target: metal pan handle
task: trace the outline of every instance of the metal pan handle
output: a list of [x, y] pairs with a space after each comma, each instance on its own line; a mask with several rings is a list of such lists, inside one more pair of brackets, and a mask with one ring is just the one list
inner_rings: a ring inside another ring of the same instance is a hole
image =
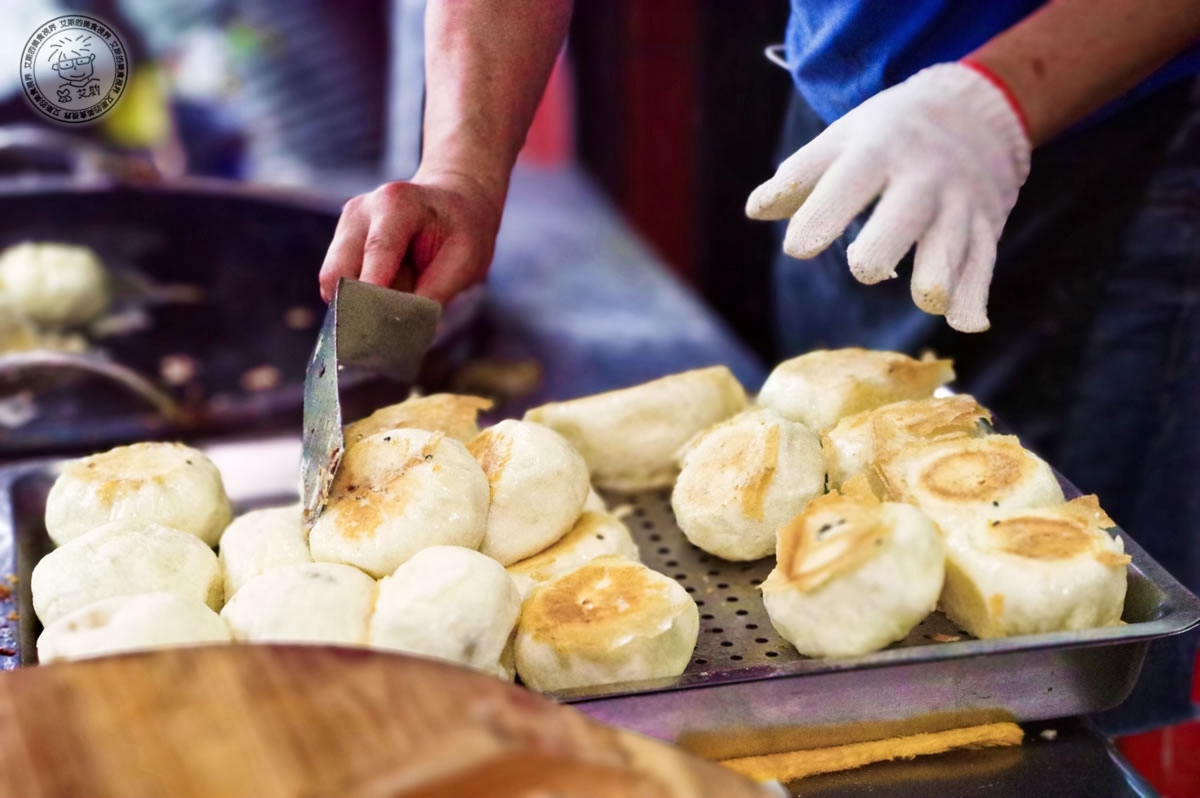
[[36, 152], [64, 156], [68, 162], [73, 177], [83, 181], [96, 182], [108, 179], [136, 182], [156, 181], [161, 179], [161, 174], [151, 162], [145, 159], [115, 154], [88, 140], [54, 129], [32, 125], [0, 126], [0, 154], [27, 152]]
[[153, 406], [167, 421], [177, 424], [186, 424], [190, 418], [171, 395], [134, 370], [115, 362], [92, 356], [43, 350], [0, 355], [0, 384], [18, 382], [37, 372], [72, 370], [83, 371], [106, 378], [121, 385]]

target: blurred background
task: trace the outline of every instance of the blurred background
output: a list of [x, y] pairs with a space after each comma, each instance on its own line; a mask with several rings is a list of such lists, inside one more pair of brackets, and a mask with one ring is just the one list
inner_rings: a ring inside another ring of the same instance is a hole
[[[30, 241], [84, 245], [101, 258], [112, 297], [107, 313], [81, 333], [88, 377], [8, 381], [0, 361], [0, 459], [91, 449], [131, 440], [298, 430], [304, 370], [324, 308], [315, 279], [344, 200], [389, 180], [410, 178], [419, 164], [424, 93], [424, 0], [0, 0], [0, 48], [15, 68], [0, 71], [0, 249]], [[791, 80], [764, 57], [763, 48], [782, 39], [787, 0], [717, 3], [696, 0], [578, 2], [569, 39], [554, 71], [513, 178], [488, 284], [452, 301], [418, 389], [468, 392], [493, 398], [500, 416], [516, 416], [535, 404], [622, 387], [687, 369], [724, 363], [753, 391], [775, 353], [766, 295], [773, 243], [771, 226], [747, 221], [742, 210], [749, 191], [770, 173]], [[132, 59], [131, 80], [120, 102], [94, 124], [70, 127], [45, 120], [23, 96], [16, 54], [42, 24], [69, 11], [91, 15], [115, 27]], [[95, 378], [97, 361], [129, 369], [182, 407], [171, 419], [125, 381]], [[350, 417], [393, 399], [376, 380], [347, 399]], [[0, 355], [13, 349], [0, 322]]]
[[[84, 134], [116, 149], [149, 155], [163, 174], [214, 176], [299, 187], [348, 196], [379, 181], [410, 176], [419, 155], [423, 83], [422, 0], [343, 0], [337, 3], [281, 0], [87, 0], [77, 1], [7, 0], [0, 36], [14, 51], [38, 24], [68, 9], [109, 19], [123, 34], [135, 65], [130, 91], [118, 108]], [[770, 226], [750, 223], [741, 212], [746, 195], [772, 170], [777, 133], [791, 82], [762, 56], [764, 46], [780, 40], [788, 12], [785, 0], [715, 3], [698, 0], [607, 0], [601, 3], [578, 3], [569, 43], [529, 139], [523, 164], [536, 170], [576, 164], [599, 186], [668, 269], [699, 292], [757, 354], [769, 359], [773, 346], [764, 298], [771, 248]], [[0, 123], [41, 123], [22, 97], [15, 71], [0, 73]]]

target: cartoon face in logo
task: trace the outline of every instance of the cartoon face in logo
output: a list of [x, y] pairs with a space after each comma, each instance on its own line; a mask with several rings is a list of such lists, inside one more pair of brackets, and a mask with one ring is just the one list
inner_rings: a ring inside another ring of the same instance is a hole
[[96, 56], [91, 50], [92, 38], [91, 34], [81, 34], [76, 37], [63, 37], [60, 42], [51, 46], [49, 58], [52, 62], [52, 67], [66, 84], [76, 87], [85, 87], [95, 79], [93, 64]]
[[48, 20], [30, 35], [22, 52], [21, 79], [26, 97], [36, 110], [55, 121], [70, 124], [89, 123], [110, 110], [121, 97], [129, 81], [130, 69], [129, 59], [118, 32], [101, 20], [75, 13]]

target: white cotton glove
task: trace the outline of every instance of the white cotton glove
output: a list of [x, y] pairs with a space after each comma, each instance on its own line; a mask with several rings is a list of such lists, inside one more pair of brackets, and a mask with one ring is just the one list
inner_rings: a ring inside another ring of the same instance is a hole
[[916, 251], [911, 287], [914, 304], [930, 314], [944, 315], [952, 328], [968, 333], [988, 329], [987, 300], [999, 236], [1029, 171], [1031, 145], [1018, 112], [999, 88], [973, 68], [956, 63], [934, 65], [863, 102], [782, 163], [775, 175], [750, 194], [746, 214], [762, 221], [791, 217], [782, 249], [795, 258], [812, 258], [834, 242], [858, 214], [878, 197], [878, 204], [847, 252], [851, 272], [861, 282], [870, 285], [896, 276], [896, 266], [915, 243]]

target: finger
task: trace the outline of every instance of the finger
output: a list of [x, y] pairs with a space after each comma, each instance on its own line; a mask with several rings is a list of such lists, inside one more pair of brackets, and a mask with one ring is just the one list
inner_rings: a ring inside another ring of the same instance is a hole
[[409, 193], [411, 187], [392, 184], [378, 189], [370, 201], [371, 221], [362, 249], [362, 269], [361, 280], [377, 286], [389, 287], [395, 281], [408, 250], [409, 243], [420, 229], [424, 212]]
[[[360, 279], [371, 284], [388, 287], [396, 282], [411, 241], [419, 229], [421, 221], [415, 214], [404, 209], [391, 207], [386, 210], [381, 209], [375, 210], [363, 245], [362, 269]], [[402, 285], [397, 288], [408, 287]]]
[[965, 196], [947, 195], [942, 198], [936, 217], [917, 245], [911, 282], [912, 298], [917, 307], [930, 314], [944, 315], [950, 307], [953, 278], [960, 268], [966, 256], [969, 242], [970, 222], [969, 203]]
[[885, 175], [879, 160], [865, 152], [852, 155], [843, 154], [823, 175], [812, 192], [792, 218], [785, 235], [783, 250], [790, 256], [801, 259], [814, 257], [836, 240], [859, 213], [868, 206], [884, 187]]
[[930, 185], [919, 180], [903, 179], [889, 184], [862, 230], [846, 251], [851, 272], [860, 282], [871, 285], [896, 276], [896, 267], [933, 221], [937, 208], [936, 193]]
[[947, 322], [953, 329], [963, 332], [981, 332], [987, 330], [990, 325], [987, 315], [987, 302], [996, 256], [997, 241], [988, 224], [981, 216], [973, 219], [970, 230], [970, 243], [966, 259], [955, 283], [949, 310], [945, 313]]
[[369, 222], [363, 196], [358, 196], [347, 202], [344, 207], [319, 273], [319, 282], [322, 296], [326, 302], [332, 301], [340, 277], [356, 278], [361, 270], [363, 246], [367, 233]]
[[452, 238], [443, 245], [428, 266], [422, 270], [417, 280], [415, 293], [443, 304], [481, 280], [484, 275], [474, 264], [470, 246], [466, 241]]
[[774, 176], [756, 188], [747, 199], [746, 212], [748, 217], [760, 220], [774, 220], [787, 218], [796, 212], [836, 156], [840, 147], [838, 139], [822, 134], [792, 155], [780, 165]]

